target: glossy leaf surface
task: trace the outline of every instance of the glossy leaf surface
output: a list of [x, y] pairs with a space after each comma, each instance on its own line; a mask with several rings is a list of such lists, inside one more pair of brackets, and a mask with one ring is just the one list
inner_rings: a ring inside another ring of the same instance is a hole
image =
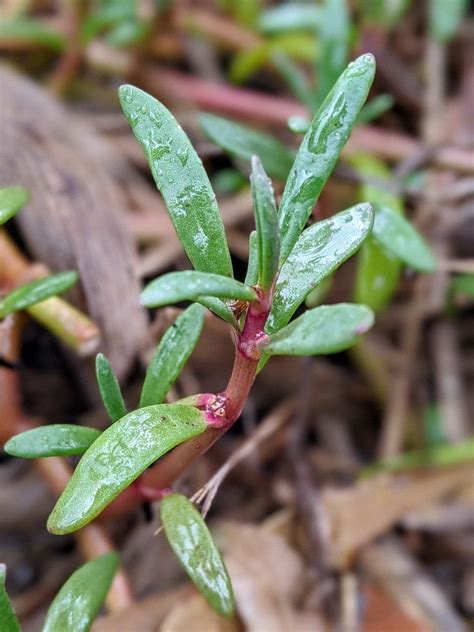
[[266, 327], [267, 333], [273, 333], [288, 323], [291, 317], [310, 291], [337, 268], [357, 250], [372, 228], [373, 212], [370, 204], [359, 204], [328, 219], [316, 223], [305, 230], [282, 267], [276, 284], [272, 307]]
[[78, 277], [76, 272], [72, 271], [66, 271], [36, 280], [21, 286], [14, 290], [0, 301], [0, 318], [8, 314], [19, 311], [36, 304], [46, 299], [64, 292], [71, 288], [77, 281]]
[[28, 202], [29, 198], [28, 192], [22, 186], [9, 186], [11, 187], [0, 188], [0, 226], [10, 219]]
[[58, 593], [48, 610], [43, 632], [88, 632], [104, 601], [111, 585], [119, 564], [117, 553], [109, 553], [84, 564], [70, 576]]
[[433, 272], [436, 268], [436, 261], [430, 247], [425, 240], [412, 224], [389, 207], [381, 205], [374, 205], [375, 215], [373, 229], [373, 236], [387, 251], [411, 268], [419, 272]]
[[113, 423], [125, 415], [127, 412], [119, 384], [115, 375], [106, 357], [100, 352], [96, 357], [96, 376], [102, 400], [109, 416]]
[[272, 184], [265, 172], [262, 164], [258, 156], [253, 156], [251, 161], [252, 167], [251, 179], [255, 219], [257, 231], [258, 255], [258, 284], [265, 289], [271, 287], [279, 265], [279, 230], [275, 199]]
[[253, 155], [259, 156], [268, 174], [276, 179], [285, 180], [291, 168], [294, 155], [275, 139], [269, 135], [215, 115], [206, 113], [200, 115], [199, 120], [200, 125], [206, 135], [217, 145], [227, 152], [234, 156], [250, 162]]
[[51, 424], [29, 430], [14, 436], [5, 444], [4, 449], [8, 454], [22, 458], [38, 458], [54, 456], [70, 456], [83, 454], [102, 433], [97, 429], [70, 424]]
[[213, 608], [222, 616], [231, 617], [234, 611], [234, 601], [231, 583], [224, 562], [200, 513], [186, 497], [180, 494], [173, 493], [166, 496], [161, 503], [160, 513], [166, 536], [172, 548], [191, 580]]
[[318, 6], [310, 5], [306, 3], [288, 2], [278, 6], [264, 11], [259, 18], [258, 25], [263, 32], [272, 33], [281, 31], [304, 30], [312, 30], [320, 25], [322, 17], [322, 8]]
[[373, 325], [374, 317], [372, 310], [362, 305], [342, 303], [344, 304], [322, 306], [309, 310], [272, 336], [269, 345], [265, 347], [265, 352], [274, 355], [317, 355], [334, 353], [342, 351], [350, 347], [356, 342], [359, 335], [365, 333]]
[[235, 280], [215, 274], [192, 271], [182, 271], [180, 272], [172, 272], [161, 276], [151, 282], [146, 286], [141, 295], [141, 303], [150, 308], [173, 304], [187, 300], [195, 300], [200, 297], [209, 296], [234, 299], [255, 300], [255, 294], [252, 289]]
[[148, 466], [177, 445], [204, 432], [207, 425], [201, 412], [194, 407], [177, 404], [168, 405], [163, 404], [139, 409], [128, 414], [105, 430], [84, 455], [75, 470], [64, 492], [57, 502], [48, 521], [48, 530], [53, 533], [60, 534], [73, 532], [91, 521], [122, 491], [132, 483]]
[[195, 304], [187, 308], [166, 331], [160, 341], [147, 370], [140, 398], [140, 407], [161, 404], [164, 400], [169, 390], [176, 380], [198, 341], [204, 324], [204, 310], [201, 305]]
[[185, 251], [194, 267], [198, 270], [207, 271], [226, 276], [232, 276], [232, 267], [223, 225], [214, 193], [201, 161], [191, 144], [187, 136], [170, 112], [155, 98], [133, 86], [125, 85], [119, 89], [120, 102], [136, 138], [140, 142], [148, 160], [155, 182], [165, 201], [174, 226]]
[[334, 167], [341, 151], [349, 136], [358, 114], [364, 103], [373, 80], [375, 71], [375, 61], [372, 55], [366, 54], [351, 62], [325, 100], [313, 120], [300, 146], [284, 190], [279, 212], [281, 239], [281, 251], [280, 256], [282, 263], [286, 259], [300, 235], [322, 190]]
[[21, 632], [21, 628], [6, 590], [6, 565], [0, 562], [0, 629], [3, 632]]

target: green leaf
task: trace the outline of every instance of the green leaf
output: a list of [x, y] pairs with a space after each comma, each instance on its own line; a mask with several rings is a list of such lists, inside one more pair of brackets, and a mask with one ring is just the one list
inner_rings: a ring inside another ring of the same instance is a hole
[[433, 272], [436, 268], [436, 261], [430, 247], [425, 240], [412, 224], [388, 206], [374, 205], [375, 214], [373, 229], [373, 236], [387, 251], [411, 268], [419, 272]]
[[176, 446], [206, 431], [207, 424], [202, 413], [194, 407], [177, 404], [163, 404], [139, 409], [131, 412], [105, 430], [86, 452], [80, 461], [63, 493], [57, 502], [48, 520], [48, 530], [53, 533], [62, 534], [73, 532], [91, 521], [121, 492], [127, 487], [152, 463]]
[[341, 76], [315, 116], [300, 146], [284, 190], [279, 212], [281, 237], [281, 251], [280, 256], [282, 263], [291, 251], [306, 223], [324, 185], [332, 172], [340, 153], [348, 138], [360, 110], [365, 101], [374, 77], [375, 69], [375, 61], [372, 55], [366, 53], [350, 64]]
[[22, 458], [39, 458], [55, 456], [67, 456], [82, 455], [102, 433], [97, 429], [70, 424], [53, 424], [43, 426], [26, 431], [14, 436], [5, 443], [4, 450], [10, 455]]
[[10, 313], [19, 311], [36, 304], [46, 299], [64, 292], [71, 288], [77, 282], [78, 276], [75, 271], [66, 271], [36, 280], [21, 286], [14, 290], [0, 301], [0, 318], [5, 316]]
[[122, 108], [137, 139], [141, 144], [149, 163], [155, 182], [165, 201], [178, 236], [193, 266], [198, 270], [206, 271], [232, 277], [232, 265], [222, 222], [214, 193], [201, 161], [191, 144], [187, 136], [170, 112], [155, 98], [133, 86], [125, 85], [118, 90]]
[[234, 601], [231, 583], [223, 560], [201, 515], [189, 500], [181, 494], [173, 493], [166, 496], [161, 502], [160, 513], [166, 537], [184, 569], [199, 591], [206, 599], [214, 610], [224, 617], [231, 617], [234, 612]]
[[273, 63], [285, 81], [288, 87], [292, 92], [295, 97], [311, 111], [313, 110], [314, 106], [313, 94], [306, 76], [299, 66], [292, 61], [288, 55], [278, 50], [272, 57]]
[[366, 124], [371, 122], [393, 107], [395, 103], [395, 99], [390, 94], [385, 93], [378, 95], [367, 102], [360, 112], [357, 118], [357, 124]]
[[254, 154], [259, 156], [268, 174], [278, 180], [285, 180], [291, 168], [294, 155], [278, 141], [269, 135], [215, 115], [206, 113], [199, 116], [199, 122], [203, 131], [214, 143], [233, 156], [249, 161]]
[[221, 298], [239, 299], [253, 301], [256, 297], [255, 292], [250, 288], [235, 280], [215, 274], [192, 271], [181, 271], [168, 273], [159, 277], [148, 284], [141, 294], [141, 303], [145, 306], [150, 308], [168, 305], [187, 300], [195, 300], [201, 297], [211, 296]]
[[[379, 245], [371, 234], [361, 247], [358, 258], [354, 297], [356, 302], [368, 305], [377, 313], [389, 303], [398, 285], [401, 269], [401, 265], [399, 260]], [[380, 160], [370, 155], [359, 153], [350, 157], [350, 163], [363, 178], [363, 182], [360, 186], [358, 196], [361, 201], [368, 200], [373, 204], [377, 203], [389, 206], [400, 215], [404, 214], [403, 199], [380, 185], [370, 183], [370, 177], [385, 181], [393, 178], [390, 169]]]
[[3, 224], [14, 216], [29, 200], [29, 194], [22, 186], [11, 186], [0, 189], [0, 225]]
[[17, 42], [34, 45], [49, 49], [54, 52], [62, 52], [66, 47], [66, 40], [63, 36], [49, 28], [45, 27], [39, 20], [35, 20], [23, 17], [18, 17], [0, 21], [0, 39], [4, 42]]
[[87, 632], [90, 628], [100, 609], [105, 599], [119, 565], [119, 560], [116, 553], [109, 553], [84, 564], [69, 577], [56, 596], [49, 608], [42, 632]]
[[431, 34], [437, 39], [442, 42], [448, 42], [453, 38], [460, 27], [467, 10], [468, 4], [467, 0], [430, 0], [429, 26]]
[[0, 629], [3, 632], [21, 632], [21, 628], [6, 590], [6, 565], [0, 562]]
[[398, 23], [410, 5], [410, 0], [360, 0], [360, 10], [365, 21], [370, 24], [374, 24], [385, 29], [390, 29]]
[[315, 97], [317, 107], [322, 103], [334, 85], [347, 64], [349, 41], [350, 20], [346, 0], [325, 0], [321, 25], [319, 32], [320, 49], [318, 62], [316, 70], [317, 88]]
[[147, 370], [140, 398], [140, 407], [161, 404], [164, 400], [169, 390], [176, 380], [196, 345], [200, 336], [204, 322], [204, 308], [197, 304], [193, 304], [185, 310], [167, 330], [161, 339]]
[[265, 172], [262, 164], [258, 156], [253, 156], [251, 163], [252, 169], [251, 180], [258, 246], [258, 284], [266, 290], [272, 286], [278, 269], [279, 261], [279, 230], [275, 199], [272, 184]]
[[373, 212], [370, 204], [359, 204], [328, 219], [316, 223], [304, 231], [282, 267], [276, 284], [272, 307], [266, 327], [267, 333], [273, 333], [288, 323], [291, 317], [310, 291], [337, 268], [358, 249], [372, 228]]
[[313, 308], [322, 304], [329, 292], [332, 286], [334, 279], [334, 275], [330, 275], [326, 277], [314, 288], [311, 291], [307, 296], [305, 300], [305, 304], [307, 308]]
[[342, 351], [353, 345], [357, 340], [358, 336], [366, 332], [373, 324], [375, 318], [371, 309], [363, 305], [343, 303], [336, 305], [325, 305], [309, 310], [273, 335], [271, 336], [269, 344], [265, 346], [265, 352], [271, 355], [317, 355], [334, 353]]
[[260, 30], [266, 33], [271, 33], [283, 31], [287, 32], [295, 30], [313, 30], [320, 26], [322, 18], [322, 7], [311, 5], [303, 3], [289, 2], [265, 11], [259, 17], [258, 24]]
[[207, 308], [220, 318], [235, 328], [238, 328], [238, 324], [236, 319], [231, 309], [224, 302], [217, 298], [211, 296], [203, 297], [202, 296], [195, 299], [196, 302], [202, 305]]
[[110, 419], [114, 422], [126, 415], [127, 411], [118, 381], [107, 359], [102, 353], [98, 353], [96, 357], [96, 377], [101, 397]]
[[258, 256], [259, 258], [258, 250], [259, 246], [257, 234], [257, 231], [252, 231], [249, 236], [249, 253], [246, 276], [245, 279], [245, 285], [250, 286], [256, 285], [258, 281], [259, 265]]
[[459, 292], [468, 296], [474, 299], [474, 274], [467, 273], [456, 276], [452, 281], [451, 286], [456, 292]]

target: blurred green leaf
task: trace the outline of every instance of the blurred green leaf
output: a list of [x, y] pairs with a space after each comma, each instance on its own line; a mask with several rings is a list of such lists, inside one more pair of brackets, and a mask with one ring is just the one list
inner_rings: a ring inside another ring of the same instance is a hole
[[138, 20], [127, 20], [115, 26], [107, 35], [106, 40], [109, 45], [117, 48], [121, 48], [137, 44], [144, 41], [149, 33], [149, 25], [145, 24]]
[[14, 436], [6, 442], [4, 449], [8, 454], [22, 458], [39, 458], [55, 456], [67, 456], [82, 455], [102, 433], [97, 429], [70, 424], [54, 424], [43, 426], [26, 431]]
[[217, 172], [216, 172], [212, 178], [212, 185], [217, 194], [226, 195], [237, 192], [247, 186], [247, 180], [240, 171], [234, 168], [227, 168], [225, 169], [221, 169]]
[[291, 168], [294, 155], [275, 139], [269, 135], [215, 115], [206, 113], [200, 115], [199, 122], [203, 131], [211, 140], [225, 151], [232, 155], [250, 162], [253, 155], [258, 155], [262, 162], [266, 171], [270, 176], [280, 180], [285, 180]]
[[119, 560], [116, 553], [109, 553], [85, 563], [69, 577], [58, 593], [48, 610], [43, 632], [87, 632], [99, 612], [109, 590], [119, 565]]
[[350, 347], [356, 342], [358, 337], [372, 327], [374, 320], [373, 312], [367, 306], [354, 304], [342, 303], [342, 304], [322, 306], [309, 310], [286, 326], [271, 336], [269, 344], [265, 348], [265, 352], [271, 355], [317, 355], [334, 353], [342, 351]]
[[51, 533], [62, 534], [73, 532], [92, 521], [115, 498], [136, 479], [152, 463], [176, 446], [204, 432], [207, 428], [207, 424], [202, 413], [194, 407], [177, 404], [163, 404], [138, 409], [130, 413], [106, 429], [86, 452], [79, 462], [63, 493], [57, 502], [48, 520], [48, 529]]
[[161, 404], [180, 373], [196, 345], [200, 336], [204, 322], [204, 310], [201, 305], [193, 304], [185, 310], [167, 330], [161, 339], [147, 370], [140, 398], [140, 407]]
[[4, 42], [19, 42], [33, 45], [49, 49], [54, 52], [62, 52], [66, 47], [66, 39], [61, 35], [55, 31], [46, 27], [40, 22], [36, 20], [23, 17], [17, 17], [10, 19], [0, 21], [0, 39]]
[[470, 273], [467, 273], [456, 276], [452, 281], [451, 284], [452, 289], [457, 292], [464, 294], [474, 299], [474, 274]]
[[22, 632], [17, 618], [6, 590], [6, 565], [0, 562], [0, 629], [3, 632]]
[[252, 231], [249, 236], [249, 253], [247, 269], [245, 280], [245, 285], [249, 286], [253, 286], [257, 284], [258, 280], [259, 263], [258, 258], [258, 250], [259, 244], [257, 235], [257, 231]]
[[217, 274], [192, 271], [181, 271], [168, 273], [159, 277], [148, 284], [142, 292], [141, 297], [141, 303], [147, 307], [159, 307], [176, 303], [187, 300], [195, 301], [201, 297], [209, 296], [223, 298], [247, 300], [255, 300], [256, 296], [254, 291], [240, 282]]
[[0, 301], [0, 319], [8, 314], [19, 311], [38, 303], [51, 297], [62, 293], [68, 290], [77, 282], [78, 276], [75, 271], [65, 271], [39, 279], [18, 287]]
[[103, 403], [112, 422], [114, 422], [126, 415], [127, 411], [118, 381], [106, 357], [100, 352], [96, 357], [96, 377]]
[[394, 27], [401, 18], [408, 8], [410, 4], [410, 0], [360, 0], [360, 9], [366, 22], [378, 25], [387, 29]]
[[314, 103], [313, 94], [306, 76], [303, 72], [289, 57], [289, 56], [281, 51], [277, 51], [272, 57], [273, 63], [282, 76], [291, 91], [295, 97], [311, 111], [314, 109]]
[[166, 496], [162, 501], [160, 507], [160, 514], [166, 536], [175, 554], [181, 563], [184, 569], [199, 591], [206, 599], [214, 610], [224, 617], [231, 617], [234, 612], [234, 600], [231, 583], [225, 565], [210, 533], [200, 513], [186, 497], [180, 494], [173, 493]]
[[0, 225], [3, 224], [14, 216], [29, 200], [29, 194], [22, 186], [11, 186], [9, 187], [0, 188]]
[[368, 204], [359, 204], [328, 219], [316, 223], [305, 230], [302, 234], [282, 267], [276, 284], [272, 307], [266, 327], [267, 333], [273, 333], [288, 323], [293, 314], [311, 290], [336, 269], [357, 250], [372, 228], [373, 216], [372, 207]]
[[262, 163], [257, 156], [253, 156], [251, 162], [252, 168], [251, 181], [255, 219], [257, 231], [258, 253], [258, 284], [265, 289], [270, 288], [273, 284], [279, 263], [279, 230], [275, 199], [272, 184], [264, 171]]
[[429, 0], [429, 24], [431, 35], [441, 42], [449, 42], [456, 34], [460, 27], [468, 8], [468, 0]]
[[133, 86], [125, 85], [119, 89], [120, 101], [124, 112], [137, 139], [143, 148], [157, 186], [164, 199], [179, 238], [193, 266], [198, 270], [207, 271], [226, 276], [232, 276], [232, 267], [223, 225], [213, 190], [201, 161], [181, 127], [167, 109], [155, 98]]
[[374, 207], [375, 213], [373, 229], [373, 236], [387, 251], [411, 268], [419, 272], [433, 272], [436, 268], [436, 261], [430, 247], [425, 240], [412, 224], [391, 208], [387, 206], [376, 204]]
[[260, 30], [266, 33], [287, 32], [297, 30], [308, 30], [312, 31], [321, 24], [323, 10], [322, 7], [304, 3], [289, 2], [265, 11], [261, 14], [258, 23]]
[[374, 77], [375, 63], [373, 56], [367, 53], [351, 63], [341, 76], [315, 116], [300, 146], [284, 190], [279, 212], [281, 237], [281, 259], [283, 263], [291, 251], [307, 221], [323, 187], [330, 175], [349, 136], [358, 114], [366, 98]]
[[350, 20], [346, 0], [325, 0], [319, 34], [320, 47], [316, 72], [317, 88], [315, 96], [315, 104], [318, 108], [335, 84], [347, 64], [349, 41]]
[[384, 93], [373, 98], [368, 102], [365, 105], [360, 112], [357, 118], [357, 124], [366, 124], [371, 122], [393, 107], [395, 103], [394, 99], [391, 95]]

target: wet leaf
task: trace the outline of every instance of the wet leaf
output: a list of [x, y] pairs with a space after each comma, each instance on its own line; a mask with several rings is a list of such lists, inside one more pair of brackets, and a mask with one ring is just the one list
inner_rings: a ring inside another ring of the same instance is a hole
[[179, 272], [172, 272], [161, 276], [151, 282], [146, 286], [141, 295], [141, 303], [150, 308], [168, 305], [187, 300], [193, 300], [209, 296], [224, 298], [248, 300], [254, 300], [256, 296], [254, 291], [240, 282], [216, 274], [192, 271], [183, 271]]
[[120, 102], [136, 138], [140, 142], [148, 160], [155, 182], [165, 201], [178, 236], [193, 266], [198, 270], [207, 271], [226, 276], [232, 276], [232, 267], [223, 225], [214, 193], [201, 161], [185, 133], [170, 112], [155, 98], [133, 86], [125, 85], [119, 89]]
[[43, 426], [26, 431], [16, 435], [6, 442], [4, 449], [8, 454], [22, 458], [38, 458], [54, 456], [65, 456], [82, 455], [102, 433], [97, 429], [70, 424], [54, 424]]
[[248, 265], [245, 280], [245, 285], [252, 286], [257, 284], [258, 280], [259, 263], [258, 260], [258, 244], [257, 231], [252, 231], [249, 236], [249, 250]]
[[265, 330], [269, 333], [273, 333], [288, 323], [291, 317], [310, 291], [354, 253], [371, 231], [373, 219], [373, 212], [370, 204], [359, 204], [328, 219], [316, 223], [304, 231], [281, 269], [275, 289], [271, 312]]
[[330, 175], [349, 136], [358, 114], [364, 103], [373, 80], [375, 71], [375, 61], [372, 55], [366, 54], [351, 62], [327, 97], [314, 118], [300, 146], [284, 190], [279, 212], [281, 237], [281, 249], [280, 258], [283, 263], [299, 238], [323, 187]]
[[350, 22], [347, 4], [347, 0], [325, 0], [319, 34], [320, 49], [316, 71], [317, 88], [315, 97], [316, 107], [321, 104], [335, 84], [347, 64]]
[[429, 24], [431, 33], [435, 38], [442, 42], [447, 42], [452, 39], [460, 27], [468, 7], [468, 0], [430, 0], [429, 18], [430, 20]]
[[86, 452], [76, 468], [64, 492], [57, 502], [48, 520], [48, 530], [53, 533], [62, 534], [73, 532], [91, 521], [122, 491], [127, 487], [151, 464], [179, 444], [200, 434], [206, 430], [207, 424], [201, 412], [194, 407], [177, 404], [163, 404], [138, 409], [128, 414], [105, 430]]
[[345, 350], [354, 344], [360, 335], [369, 330], [373, 326], [374, 318], [372, 310], [363, 305], [343, 303], [342, 304], [321, 306], [307, 311], [288, 325], [271, 336], [269, 344], [265, 348], [265, 352], [271, 355], [317, 355], [335, 353]]
[[250, 161], [253, 155], [258, 155], [262, 162], [267, 173], [276, 179], [285, 180], [291, 168], [294, 155], [275, 139], [269, 135], [215, 115], [206, 113], [200, 115], [199, 122], [203, 131], [214, 143], [233, 156]]
[[0, 301], [0, 318], [6, 316], [7, 314], [19, 311], [36, 304], [46, 299], [64, 292], [71, 288], [77, 282], [78, 276], [75, 271], [65, 271], [36, 280], [21, 286], [14, 290]]
[[267, 10], [262, 13], [258, 21], [258, 25], [261, 31], [267, 33], [271, 33], [283, 31], [287, 32], [295, 30], [310, 30], [312, 31], [320, 25], [322, 17], [322, 7], [311, 5], [303, 3], [291, 2]]
[[160, 513], [166, 536], [173, 550], [186, 572], [197, 588], [215, 610], [222, 616], [229, 617], [234, 614], [234, 601], [231, 583], [222, 558], [206, 525], [200, 513], [186, 497], [180, 494], [173, 493], [166, 496], [160, 504]]
[[236, 328], [239, 326], [234, 315], [230, 308], [222, 301], [220, 299], [209, 296], [205, 297], [201, 296], [194, 300], [200, 304], [207, 308], [220, 318], [232, 326]]
[[109, 553], [84, 564], [70, 576], [58, 593], [48, 610], [43, 632], [88, 632], [104, 601], [111, 585], [119, 564], [117, 553]]
[[0, 225], [3, 224], [14, 216], [29, 200], [29, 194], [22, 186], [11, 186], [9, 187], [0, 188]]
[[257, 231], [258, 255], [258, 284], [265, 289], [271, 288], [279, 265], [279, 230], [277, 212], [272, 184], [264, 171], [262, 163], [257, 156], [253, 156], [251, 161], [252, 169], [251, 179], [255, 219]]
[[422, 236], [411, 223], [387, 206], [376, 204], [374, 208], [375, 214], [372, 233], [375, 239], [390, 253], [411, 268], [419, 272], [433, 272], [436, 268], [436, 261], [430, 247]]
[[115, 375], [106, 357], [100, 352], [96, 357], [96, 377], [103, 403], [112, 422], [116, 421], [125, 415], [127, 412], [119, 384]]
[[161, 404], [164, 400], [169, 390], [176, 380], [196, 345], [201, 333], [204, 322], [204, 310], [202, 306], [195, 304], [187, 308], [167, 330], [161, 339], [147, 370], [140, 398], [140, 407]]
[[22, 632], [17, 618], [6, 590], [6, 565], [0, 562], [0, 629], [3, 632]]
[[334, 275], [329, 275], [322, 280], [307, 296], [305, 300], [305, 304], [307, 308], [313, 308], [323, 303], [331, 288], [334, 279]]

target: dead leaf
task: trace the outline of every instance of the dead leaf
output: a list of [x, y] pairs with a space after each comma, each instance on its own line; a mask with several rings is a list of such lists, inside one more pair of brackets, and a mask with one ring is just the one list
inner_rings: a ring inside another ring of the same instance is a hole
[[160, 627], [160, 632], [239, 632], [242, 628], [236, 619], [226, 619], [215, 613], [202, 596], [197, 593], [189, 598], [176, 604], [168, 614]]

